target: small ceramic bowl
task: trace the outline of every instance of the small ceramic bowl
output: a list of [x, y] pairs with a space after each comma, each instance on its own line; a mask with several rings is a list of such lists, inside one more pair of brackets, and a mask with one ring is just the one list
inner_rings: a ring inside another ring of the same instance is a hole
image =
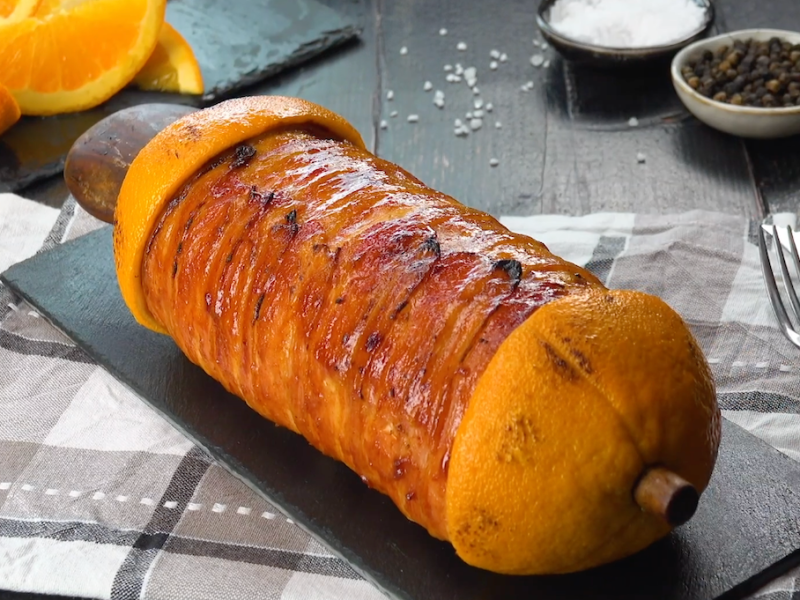
[[671, 75], [674, 87], [679, 97], [689, 111], [701, 121], [714, 128], [733, 135], [749, 138], [773, 138], [784, 137], [800, 133], [800, 106], [792, 107], [760, 108], [756, 107], [738, 106], [715, 101], [700, 94], [690, 87], [681, 74], [681, 68], [691, 60], [698, 58], [705, 50], [713, 51], [724, 44], [729, 46], [736, 40], [750, 40], [765, 41], [775, 37], [793, 44], [800, 44], [800, 33], [789, 31], [769, 29], [751, 29], [731, 32], [696, 42], [685, 48], [674, 57], [671, 67]]
[[543, 36], [562, 56], [573, 62], [599, 67], [637, 67], [659, 60], [667, 61], [685, 46], [705, 36], [714, 21], [714, 10], [711, 0], [693, 0], [705, 10], [705, 18], [703, 23], [697, 30], [690, 32], [682, 39], [667, 45], [633, 48], [618, 48], [597, 46], [568, 38], [553, 28], [549, 22], [550, 10], [557, 0], [542, 0], [537, 11], [537, 24]]

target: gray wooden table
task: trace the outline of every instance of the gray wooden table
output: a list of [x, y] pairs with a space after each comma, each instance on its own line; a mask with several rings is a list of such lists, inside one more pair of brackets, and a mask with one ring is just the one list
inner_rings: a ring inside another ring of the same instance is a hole
[[[355, 18], [364, 28], [359, 40], [301, 67], [249, 89], [245, 92], [302, 96], [341, 113], [358, 128], [374, 152], [405, 167], [428, 184], [450, 194], [465, 203], [497, 215], [544, 213], [583, 214], [596, 211], [677, 212], [697, 208], [752, 215], [796, 204], [794, 191], [800, 181], [800, 158], [796, 138], [766, 142], [749, 142], [711, 130], [688, 115], [672, 90], [666, 66], [655, 66], [639, 74], [581, 70], [565, 62], [550, 48], [542, 52], [532, 41], [538, 39], [532, 0], [509, 0], [492, 4], [454, 0], [325, 0], [326, 4]], [[794, 0], [717, 0], [717, 32], [758, 26], [800, 29], [800, 4]], [[444, 65], [476, 66], [481, 99], [493, 104], [493, 111], [484, 115], [482, 128], [464, 138], [454, 136], [454, 120], [473, 108], [475, 97], [464, 83], [447, 83]], [[22, 194], [57, 207], [67, 195], [58, 176], [23, 190]], [[493, 48], [509, 56], [495, 71], [489, 68]], [[534, 68], [528, 59], [538, 52], [551, 62], [548, 67]], [[432, 104], [435, 89], [445, 92], [445, 108], [439, 109]], [[519, 88], [531, 80], [535, 87], [526, 93]], [[406, 121], [409, 114], [419, 115], [417, 124]], [[455, 49], [459, 41], [467, 43], [466, 52]], [[433, 91], [424, 91], [424, 81], [433, 83]], [[491, 157], [500, 160], [496, 168], [489, 165]], [[639, 121], [635, 128], [628, 124], [632, 116]]]

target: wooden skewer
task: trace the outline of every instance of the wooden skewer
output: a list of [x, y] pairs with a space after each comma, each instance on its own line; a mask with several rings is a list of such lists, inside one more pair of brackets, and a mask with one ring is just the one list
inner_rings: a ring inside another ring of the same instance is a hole
[[639, 480], [634, 489], [634, 500], [643, 510], [660, 517], [666, 521], [670, 526], [675, 527], [688, 521], [694, 514], [698, 506], [699, 494], [693, 485], [675, 473], [662, 467], [652, 467], [647, 470]]
[[67, 187], [78, 203], [93, 216], [108, 223], [113, 223], [114, 213], [117, 197], [130, 164], [142, 148], [159, 132], [169, 124], [198, 109], [177, 104], [144, 104], [121, 110], [103, 119], [88, 130], [74, 143], [67, 156], [64, 171], [64, 176]]

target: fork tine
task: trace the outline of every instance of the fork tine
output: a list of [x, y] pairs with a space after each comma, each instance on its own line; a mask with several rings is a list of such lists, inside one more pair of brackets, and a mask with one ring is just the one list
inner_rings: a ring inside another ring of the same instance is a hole
[[777, 319], [782, 330], [787, 337], [792, 330], [790, 321], [779, 292], [771, 264], [767, 247], [766, 237], [763, 226], [758, 226], [758, 232], [759, 250], [761, 261], [762, 269], [770, 301]]
[[[789, 272], [785, 256], [785, 251], [778, 235], [777, 225], [773, 225], [773, 234], [785, 288], [796, 317], [800, 320], [800, 303]], [[797, 249], [793, 237], [791, 227], [787, 226], [787, 230], [789, 237], [791, 248], [791, 252], [795, 260], [795, 267], [797, 264]]]

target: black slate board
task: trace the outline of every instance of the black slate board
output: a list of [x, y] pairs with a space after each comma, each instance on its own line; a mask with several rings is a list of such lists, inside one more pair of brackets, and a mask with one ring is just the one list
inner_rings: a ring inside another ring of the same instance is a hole
[[554, 577], [505, 577], [470, 568], [455, 557], [450, 545], [432, 540], [423, 529], [405, 519], [388, 499], [363, 485], [358, 477], [342, 465], [318, 453], [300, 437], [261, 418], [185, 358], [169, 338], [148, 331], [135, 324], [119, 296], [111, 254], [111, 229], [107, 227], [11, 267], [0, 278], [66, 333], [100, 363], [225, 466], [352, 565], [358, 571], [392, 597], [405, 600], [472, 600], [644, 598], [655, 600], [741, 598], [800, 562], [800, 492], [800, 466], [733, 424], [725, 422], [719, 462], [694, 520], [666, 539], [630, 559], [580, 574]]
[[104, 117], [125, 107], [150, 102], [165, 102], [202, 106], [210, 104], [243, 88], [305, 61], [356, 36], [360, 29], [352, 20], [314, 0], [237, 0], [233, 2], [219, 2], [215, 0], [169, 0], [165, 19], [178, 30], [192, 47], [202, 71], [205, 88], [203, 97], [161, 93], [147, 93], [132, 89], [124, 89], [103, 105], [84, 112], [41, 118], [25, 117], [0, 138], [0, 192], [17, 191], [39, 180], [61, 172], [68, 151], [78, 136]]

